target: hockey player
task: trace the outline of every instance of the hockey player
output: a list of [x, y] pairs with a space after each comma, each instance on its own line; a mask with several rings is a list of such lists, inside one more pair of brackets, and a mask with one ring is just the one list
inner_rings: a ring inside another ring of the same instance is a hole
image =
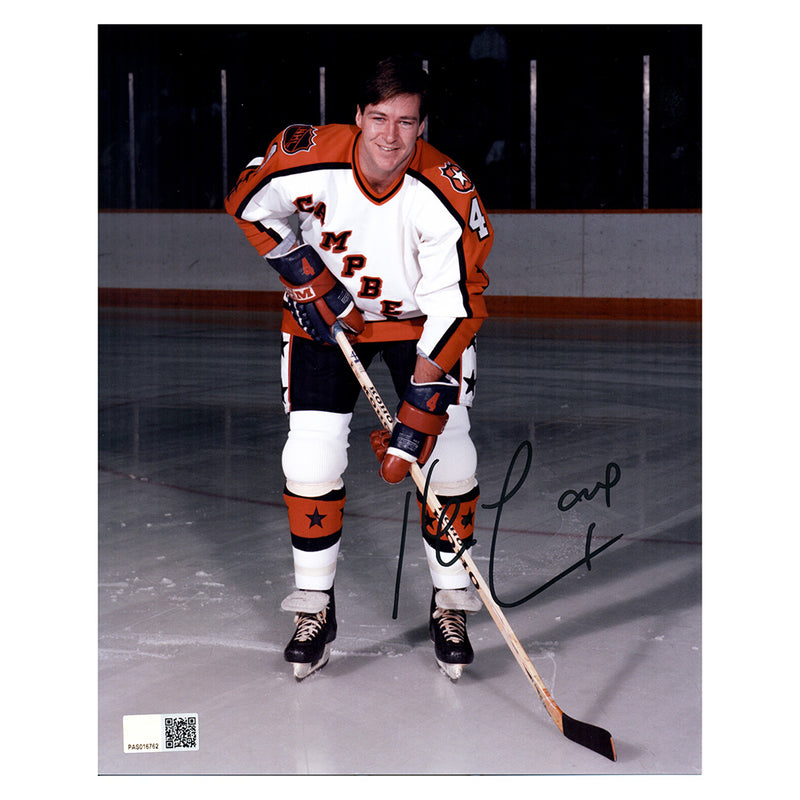
[[[338, 318], [366, 368], [379, 353], [388, 368], [400, 400], [392, 433], [376, 431], [370, 439], [380, 462], [379, 475], [389, 483], [401, 483], [414, 461], [432, 470], [430, 487], [450, 514], [462, 542], [470, 544], [478, 495], [475, 448], [469, 434], [469, 413], [475, 387], [475, 335], [487, 313], [482, 294], [489, 282], [483, 267], [495, 235], [474, 185], [460, 167], [422, 139], [427, 111], [427, 74], [412, 60], [392, 58], [380, 62], [358, 96], [354, 125], [290, 125], [272, 140], [264, 157], [251, 161], [226, 199], [226, 207], [256, 250], [278, 274], [286, 290], [282, 328], [282, 389], [289, 427], [282, 458], [296, 586], [281, 607], [295, 613], [295, 633], [283, 653], [299, 679], [325, 664], [337, 631], [334, 585], [346, 495], [344, 481], [351, 416], [361, 390], [329, 329]], [[418, 492], [425, 552], [433, 585], [429, 626], [437, 661], [453, 680], [473, 658], [464, 613], [480, 609], [480, 602], [435, 520], [429, 519]]]

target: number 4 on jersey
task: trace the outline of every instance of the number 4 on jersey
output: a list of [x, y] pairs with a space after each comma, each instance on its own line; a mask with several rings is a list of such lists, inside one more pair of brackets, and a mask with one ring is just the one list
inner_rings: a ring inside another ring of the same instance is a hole
[[477, 197], [473, 197], [471, 201], [469, 215], [468, 224], [470, 229], [475, 232], [480, 240], [484, 239], [489, 235], [489, 231], [486, 218], [481, 207]]

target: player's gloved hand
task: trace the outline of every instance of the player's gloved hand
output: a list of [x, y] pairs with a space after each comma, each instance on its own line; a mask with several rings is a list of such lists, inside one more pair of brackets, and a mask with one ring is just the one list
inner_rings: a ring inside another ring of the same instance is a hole
[[371, 431], [370, 435], [370, 443], [376, 455], [379, 462], [382, 463], [388, 449], [391, 436], [391, 432], [385, 429], [379, 429]]
[[391, 435], [386, 431], [374, 431], [370, 438], [372, 446], [381, 464], [379, 475], [389, 483], [399, 483], [406, 477], [412, 463], [424, 464], [432, 451], [437, 437], [441, 434], [448, 420], [446, 409], [458, 399], [459, 383], [450, 376], [445, 374], [439, 381], [427, 383], [415, 383], [412, 379], [402, 398]]
[[308, 244], [303, 244], [283, 255], [266, 259], [277, 271], [286, 290], [286, 300], [296, 321], [313, 339], [330, 344], [337, 344], [331, 333], [331, 327], [338, 318], [345, 328], [355, 333], [364, 331], [364, 321], [349, 292], [328, 269], [316, 251]]

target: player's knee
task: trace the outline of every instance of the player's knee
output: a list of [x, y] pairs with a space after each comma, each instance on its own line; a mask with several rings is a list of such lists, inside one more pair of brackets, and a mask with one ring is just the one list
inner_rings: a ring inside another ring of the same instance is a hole
[[282, 465], [287, 487], [290, 491], [306, 497], [321, 496], [343, 485], [342, 475], [346, 471], [350, 415], [315, 411], [295, 411], [289, 415], [290, 428], [282, 455]]
[[449, 419], [442, 434], [437, 439], [436, 445], [424, 468], [425, 475], [431, 470], [431, 489], [438, 495], [459, 495], [467, 493], [477, 485], [476, 473], [477, 467], [477, 451], [469, 434], [470, 426], [468, 409], [463, 406], [451, 406], [448, 410]]

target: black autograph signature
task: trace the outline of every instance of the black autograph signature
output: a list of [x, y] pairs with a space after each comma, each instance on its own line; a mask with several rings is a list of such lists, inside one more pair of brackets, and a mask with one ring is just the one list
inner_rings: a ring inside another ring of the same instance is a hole
[[[592, 536], [596, 525], [593, 521], [587, 531], [584, 550], [584, 557], [528, 594], [514, 601], [502, 601], [496, 592], [494, 576], [495, 552], [503, 506], [519, 491], [526, 479], [532, 462], [532, 444], [524, 440], [518, 447], [509, 463], [500, 497], [495, 503], [481, 504], [482, 509], [496, 510], [490, 553], [488, 582], [493, 600], [500, 606], [506, 608], [516, 607], [530, 600], [585, 564], [588, 571], [592, 568], [591, 560], [622, 538], [620, 534], [594, 550], [591, 549]], [[602, 489], [607, 507], [611, 506], [611, 490], [619, 482], [621, 475], [620, 467], [614, 461], [606, 465], [604, 481], [598, 481], [591, 490], [584, 488], [579, 490], [569, 489], [560, 494], [557, 505], [560, 511], [567, 511], [582, 500], [591, 501]], [[394, 601], [393, 618], [397, 616], [399, 590], [411, 492], [406, 497]], [[524, 451], [525, 460], [521, 475], [512, 488], [508, 488], [517, 460]], [[443, 560], [441, 551], [437, 549], [437, 560], [444, 566], [449, 566], [457, 561], [462, 551], [455, 553], [450, 561]], [[454, 519], [458, 512], [457, 508], [451, 513]], [[442, 533], [440, 520], [437, 535]], [[447, 516], [451, 515], [450, 509], [444, 509]], [[429, 472], [429, 479], [432, 472], [433, 466]]]

